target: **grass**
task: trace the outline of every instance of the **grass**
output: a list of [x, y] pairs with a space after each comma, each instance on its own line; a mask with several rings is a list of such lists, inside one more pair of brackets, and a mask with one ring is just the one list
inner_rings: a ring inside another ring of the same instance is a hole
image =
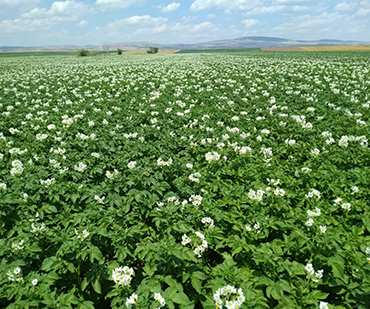
[[351, 51], [356, 50], [365, 51], [370, 50], [370, 48], [369, 46], [365, 46], [360, 45], [356, 46], [315, 46], [299, 47], [302, 49], [308, 51]]
[[189, 53], [235, 53], [254, 52], [259, 52], [262, 50], [259, 48], [242, 48], [238, 49], [195, 49], [185, 50], [181, 50], [175, 53], [182, 53], [180, 54]]
[[[128, 51], [124, 51], [123, 54], [147, 54], [147, 50], [126, 50]], [[157, 54], [172, 54], [177, 52], [180, 50], [158, 50]]]
[[[77, 56], [79, 52], [75, 51], [59, 51], [55, 52], [43, 51], [37, 52], [39, 51], [30, 51], [28, 52], [0, 52], [0, 57], [15, 57], [36, 56], [56, 56], [65, 55]], [[103, 55], [107, 53], [104, 51], [90, 51], [90, 55], [92, 56], [99, 55]], [[109, 55], [117, 54], [117, 52], [110, 52]]]

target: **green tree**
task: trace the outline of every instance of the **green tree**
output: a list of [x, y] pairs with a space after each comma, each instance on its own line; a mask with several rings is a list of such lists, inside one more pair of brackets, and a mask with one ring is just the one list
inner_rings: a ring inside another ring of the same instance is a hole
[[122, 55], [123, 50], [119, 48], [117, 50], [117, 54], [120, 55]]
[[156, 47], [149, 47], [149, 51], [148, 49], [147, 52], [149, 54], [154, 54], [158, 52], [158, 48]]
[[86, 49], [82, 48], [80, 49], [78, 49], [78, 55], [82, 57], [88, 56], [90, 55], [90, 51]]

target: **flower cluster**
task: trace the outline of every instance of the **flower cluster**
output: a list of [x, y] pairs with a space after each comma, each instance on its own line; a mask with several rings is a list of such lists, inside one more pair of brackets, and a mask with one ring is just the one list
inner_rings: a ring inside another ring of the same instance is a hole
[[44, 232], [45, 230], [45, 225], [46, 224], [42, 223], [39, 225], [35, 225], [35, 223], [33, 223], [31, 224], [32, 230], [30, 232], [37, 235], [41, 232]]
[[199, 257], [201, 257], [203, 252], [208, 248], [208, 243], [205, 239], [204, 235], [203, 234], [199, 232], [195, 232], [196, 236], [202, 241], [201, 245], [197, 246], [194, 250], [194, 253]]
[[23, 170], [23, 165], [21, 161], [19, 160], [15, 160], [13, 161], [12, 162], [12, 168], [10, 172], [11, 175], [14, 176], [20, 176], [23, 172], [24, 168]]
[[220, 160], [221, 156], [216, 152], [209, 152], [205, 154], [205, 158], [208, 163], [214, 162]]
[[75, 171], [82, 173], [87, 169], [87, 165], [82, 162], [78, 163], [80, 164], [74, 166]]
[[359, 188], [356, 186], [352, 186], [351, 189], [352, 192], [350, 193], [353, 195], [359, 192]]
[[262, 152], [264, 156], [264, 160], [263, 161], [269, 166], [270, 166], [269, 162], [273, 159], [271, 158], [273, 155], [272, 148], [268, 148], [262, 147], [261, 149], [261, 153]]
[[6, 191], [7, 187], [8, 186], [4, 183], [0, 183], [0, 190], [2, 191]]
[[192, 203], [195, 207], [199, 207], [201, 204], [203, 198], [201, 197], [203, 196], [197, 195], [191, 195], [191, 197], [189, 199], [190, 203], [191, 201]]
[[266, 192], [261, 189], [257, 190], [257, 192], [252, 189], [250, 189], [248, 194], [248, 198], [249, 197], [251, 201], [255, 201], [262, 202], [263, 195], [266, 194], [264, 193]]
[[117, 284], [115, 285], [129, 286], [131, 282], [132, 278], [134, 274], [133, 268], [129, 268], [128, 266], [123, 266], [125, 267], [121, 267], [115, 268], [112, 272], [112, 280]]
[[132, 304], [133, 305], [135, 304], [137, 299], [138, 299], [138, 295], [134, 293], [130, 296], [130, 297], [126, 299], [126, 303], [125, 304], [127, 308], [132, 308]]
[[175, 196], [170, 196], [172, 197], [168, 197], [167, 200], [168, 203], [172, 203], [176, 205], [179, 205], [180, 203], [179, 199]]
[[320, 152], [320, 150], [316, 148], [312, 150], [311, 150], [310, 154], [311, 152], [311, 156], [319, 156]]
[[186, 245], [191, 242], [191, 240], [185, 233], [182, 237], [182, 240], [181, 244], [185, 246]]
[[274, 191], [274, 194], [277, 196], [283, 197], [285, 194], [285, 190], [278, 188], [277, 187]]
[[80, 239], [81, 241], [86, 239], [89, 235], [91, 233], [87, 232], [87, 230], [86, 229], [82, 231], [81, 235], [75, 228], [75, 234], [77, 235], [77, 239]]
[[[305, 223], [306, 226], [309, 227], [313, 226], [315, 222], [314, 222], [313, 218], [321, 216], [321, 211], [320, 209], [316, 207], [314, 211], [310, 210], [307, 210], [307, 215], [308, 213], [309, 218]], [[319, 229], [322, 234], [324, 234], [326, 232], [327, 228], [326, 226], [321, 226], [320, 224]]]
[[253, 229], [252, 228], [250, 225], [246, 225], [245, 227], [248, 232], [250, 232], [254, 229], [255, 233], [258, 234], [261, 232], [260, 227], [260, 226], [259, 222], [256, 222], [253, 227]]
[[305, 267], [305, 268], [308, 273], [307, 278], [317, 283], [323, 276], [323, 270], [318, 270], [316, 273], [313, 267], [312, 263], [308, 263]]
[[217, 309], [222, 309], [224, 305], [226, 309], [238, 309], [244, 303], [245, 299], [242, 289], [240, 287], [238, 290], [233, 286], [228, 285], [224, 287], [217, 290], [213, 296], [215, 303]]
[[287, 139], [285, 140], [285, 144], [286, 144], [290, 146], [292, 146], [296, 144], [296, 140], [292, 139]]
[[56, 183], [55, 178], [51, 178], [51, 179], [42, 180], [41, 178], [40, 183], [40, 184], [45, 187], [49, 187], [54, 184]]
[[18, 251], [24, 249], [23, 243], [24, 245], [24, 240], [21, 240], [18, 244], [14, 244], [13, 242], [12, 247], [12, 248], [14, 251]]
[[92, 152], [94, 153], [91, 153], [91, 156], [96, 159], [99, 159], [100, 158], [100, 154], [96, 152]]
[[214, 228], [214, 223], [213, 219], [210, 218], [210, 217], [206, 217], [202, 219], [201, 222], [202, 223], [207, 227], [210, 228]]
[[320, 301], [319, 305], [319, 309], [329, 309], [328, 303], [326, 302]]
[[200, 181], [201, 174], [198, 172], [194, 173], [189, 176], [189, 178], [191, 181], [199, 183]]
[[13, 271], [9, 271], [7, 272], [8, 280], [15, 282], [21, 282], [23, 281], [22, 272], [21, 274], [21, 269], [20, 267], [16, 267]]
[[165, 300], [161, 295], [160, 293], [155, 293], [154, 295], [154, 299], [156, 303], [159, 303], [157, 304], [155, 309], [158, 309], [165, 306], [166, 304]]
[[169, 166], [172, 165], [173, 161], [172, 158], [169, 158], [168, 161], [163, 161], [160, 157], [157, 161], [157, 165], [161, 167], [165, 166]]
[[342, 199], [341, 198], [337, 198], [334, 202], [335, 205], [340, 205], [342, 209], [349, 211], [351, 210], [351, 204], [349, 203], [344, 203]]
[[306, 198], [310, 198], [317, 197], [319, 199], [321, 198], [321, 194], [318, 190], [314, 189], [312, 189], [306, 196]]
[[130, 161], [127, 165], [128, 168], [130, 169], [134, 169], [137, 163], [136, 161]]
[[37, 212], [35, 216], [36, 217], [28, 220], [33, 224], [31, 224], [32, 230], [30, 232], [37, 235], [40, 233], [45, 231], [45, 225], [44, 223], [38, 224], [35, 225], [36, 222], [40, 220], [39, 217], [39, 213]]
[[117, 169], [113, 169], [115, 170], [113, 172], [107, 171], [106, 172], [106, 177], [109, 179], [113, 180], [117, 177], [119, 173]]
[[246, 154], [247, 153], [249, 153], [251, 156], [252, 150], [252, 148], [248, 146], [235, 146], [234, 149], [234, 151], [238, 154], [242, 156]]
[[369, 256], [368, 257], [367, 259], [369, 264], [370, 264], [370, 247], [368, 247], [365, 249], [365, 253]]
[[105, 199], [105, 196], [100, 197], [97, 195], [95, 195], [94, 198], [97, 202], [99, 204], [103, 204]]
[[316, 211], [308, 210], [307, 209], [307, 213], [310, 218], [313, 217], [317, 217], [321, 215], [321, 211], [320, 209], [316, 207], [315, 210]]
[[191, 163], [187, 163], [186, 166], [188, 169], [192, 169], [193, 168], [193, 164]]

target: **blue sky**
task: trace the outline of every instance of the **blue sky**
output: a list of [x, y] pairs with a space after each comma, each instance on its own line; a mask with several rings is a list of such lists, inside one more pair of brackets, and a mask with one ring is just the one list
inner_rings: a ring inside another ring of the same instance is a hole
[[64, 45], [68, 44], [81, 46], [90, 44], [100, 45], [104, 42], [109, 43], [143, 41], [158, 43], [192, 43], [222, 39], [229, 39], [246, 36], [269, 36], [303, 40], [332, 39], [370, 41], [370, 0], [354, 0], [344, 1], [322, 0], [179, 0], [172, 1], [160, 0], [73, 0], [63, 1], [41, 0], [0, 0], [0, 46], [17, 46]]

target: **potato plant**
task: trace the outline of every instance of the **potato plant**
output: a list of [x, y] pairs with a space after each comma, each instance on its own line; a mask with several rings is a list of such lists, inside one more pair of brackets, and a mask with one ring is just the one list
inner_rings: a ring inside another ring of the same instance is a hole
[[370, 308], [370, 150], [368, 145], [370, 96], [370, 58], [368, 53], [260, 53], [244, 55], [222, 54], [175, 55], [77, 58], [68, 56], [0, 59], [0, 308], [183, 308], [364, 308]]

